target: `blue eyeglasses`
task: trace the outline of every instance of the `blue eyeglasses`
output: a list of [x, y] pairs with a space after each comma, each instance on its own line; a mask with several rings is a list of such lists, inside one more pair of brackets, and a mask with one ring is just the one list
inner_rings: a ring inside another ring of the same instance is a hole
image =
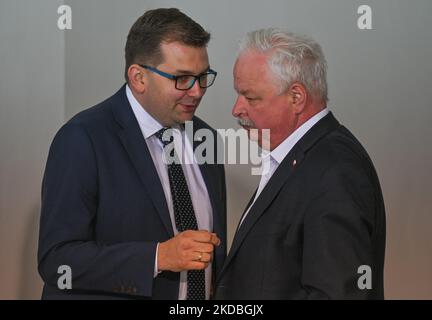
[[139, 64], [142, 67], [150, 71], [172, 80], [175, 80], [175, 88], [179, 90], [187, 90], [191, 89], [194, 85], [196, 80], [198, 80], [198, 83], [201, 88], [206, 88], [210, 87], [214, 83], [217, 73], [217, 72], [211, 69], [197, 76], [193, 75], [172, 75], [159, 70], [153, 67]]

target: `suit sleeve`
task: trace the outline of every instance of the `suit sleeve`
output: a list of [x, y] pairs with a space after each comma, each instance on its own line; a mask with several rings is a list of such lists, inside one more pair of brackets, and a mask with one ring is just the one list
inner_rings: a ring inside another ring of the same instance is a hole
[[96, 159], [91, 140], [81, 125], [68, 123], [57, 134], [51, 146], [46, 166], [42, 188], [42, 201], [38, 256], [38, 269], [43, 280], [50, 286], [57, 287], [57, 282], [61, 274], [57, 273], [59, 266], [64, 265], [70, 266], [72, 273], [72, 290], [83, 290], [109, 292], [124, 292], [123, 288], [131, 288], [126, 293], [151, 297], [154, 271], [155, 255], [157, 243], [149, 242], [127, 242], [110, 245], [105, 245], [96, 242], [95, 229], [96, 220], [101, 217], [97, 215], [98, 207], [98, 171]]
[[[227, 205], [226, 186], [226, 182], [224, 166], [220, 164], [221, 178], [221, 182], [222, 180], [221, 187], [222, 209], [221, 217], [222, 219], [222, 235], [220, 236], [221, 242], [223, 243], [223, 247], [222, 254], [223, 252], [223, 257], [222, 264], [226, 257], [227, 243]], [[216, 269], [219, 271], [220, 269], [221, 268]]]
[[367, 289], [360, 289], [358, 285], [359, 276], [358, 268], [363, 265], [373, 268], [373, 250], [372, 241], [374, 230], [375, 200], [373, 183], [358, 162], [350, 161], [336, 163], [326, 171], [316, 189], [316, 193], [308, 207], [304, 223], [304, 240], [302, 286], [306, 289], [309, 299], [367, 299], [372, 297], [372, 291]]

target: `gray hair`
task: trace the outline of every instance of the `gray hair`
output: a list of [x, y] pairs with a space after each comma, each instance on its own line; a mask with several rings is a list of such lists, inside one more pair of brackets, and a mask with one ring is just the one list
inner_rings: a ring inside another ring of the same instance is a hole
[[302, 83], [310, 94], [315, 95], [324, 101], [328, 101], [328, 93], [326, 76], [327, 64], [321, 47], [317, 42], [310, 38], [292, 33], [276, 28], [268, 28], [250, 32], [240, 41], [239, 50], [239, 54], [247, 50], [256, 50], [263, 53], [269, 53], [268, 65], [273, 74], [280, 80], [280, 92], [285, 91], [292, 83], [297, 82]]

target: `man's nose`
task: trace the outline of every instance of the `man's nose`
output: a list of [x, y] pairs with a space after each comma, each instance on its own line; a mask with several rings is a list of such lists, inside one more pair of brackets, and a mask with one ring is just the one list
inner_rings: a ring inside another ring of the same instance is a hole
[[206, 90], [206, 88], [202, 88], [199, 86], [199, 82], [200, 81], [196, 80], [193, 85], [187, 92], [188, 95], [192, 97], [202, 97], [204, 94]]
[[242, 101], [241, 96], [238, 96], [232, 110], [232, 115], [237, 118], [244, 113], [244, 106]]

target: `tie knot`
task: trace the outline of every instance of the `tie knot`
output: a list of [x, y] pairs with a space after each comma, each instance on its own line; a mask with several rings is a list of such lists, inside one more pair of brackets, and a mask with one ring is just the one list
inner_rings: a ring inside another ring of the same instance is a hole
[[[170, 143], [171, 143], [173, 139], [173, 135], [172, 128], [164, 127], [155, 133], [155, 136], [161, 141], [164, 146], [166, 146]], [[168, 132], [168, 133], [165, 132], [169, 131]]]

